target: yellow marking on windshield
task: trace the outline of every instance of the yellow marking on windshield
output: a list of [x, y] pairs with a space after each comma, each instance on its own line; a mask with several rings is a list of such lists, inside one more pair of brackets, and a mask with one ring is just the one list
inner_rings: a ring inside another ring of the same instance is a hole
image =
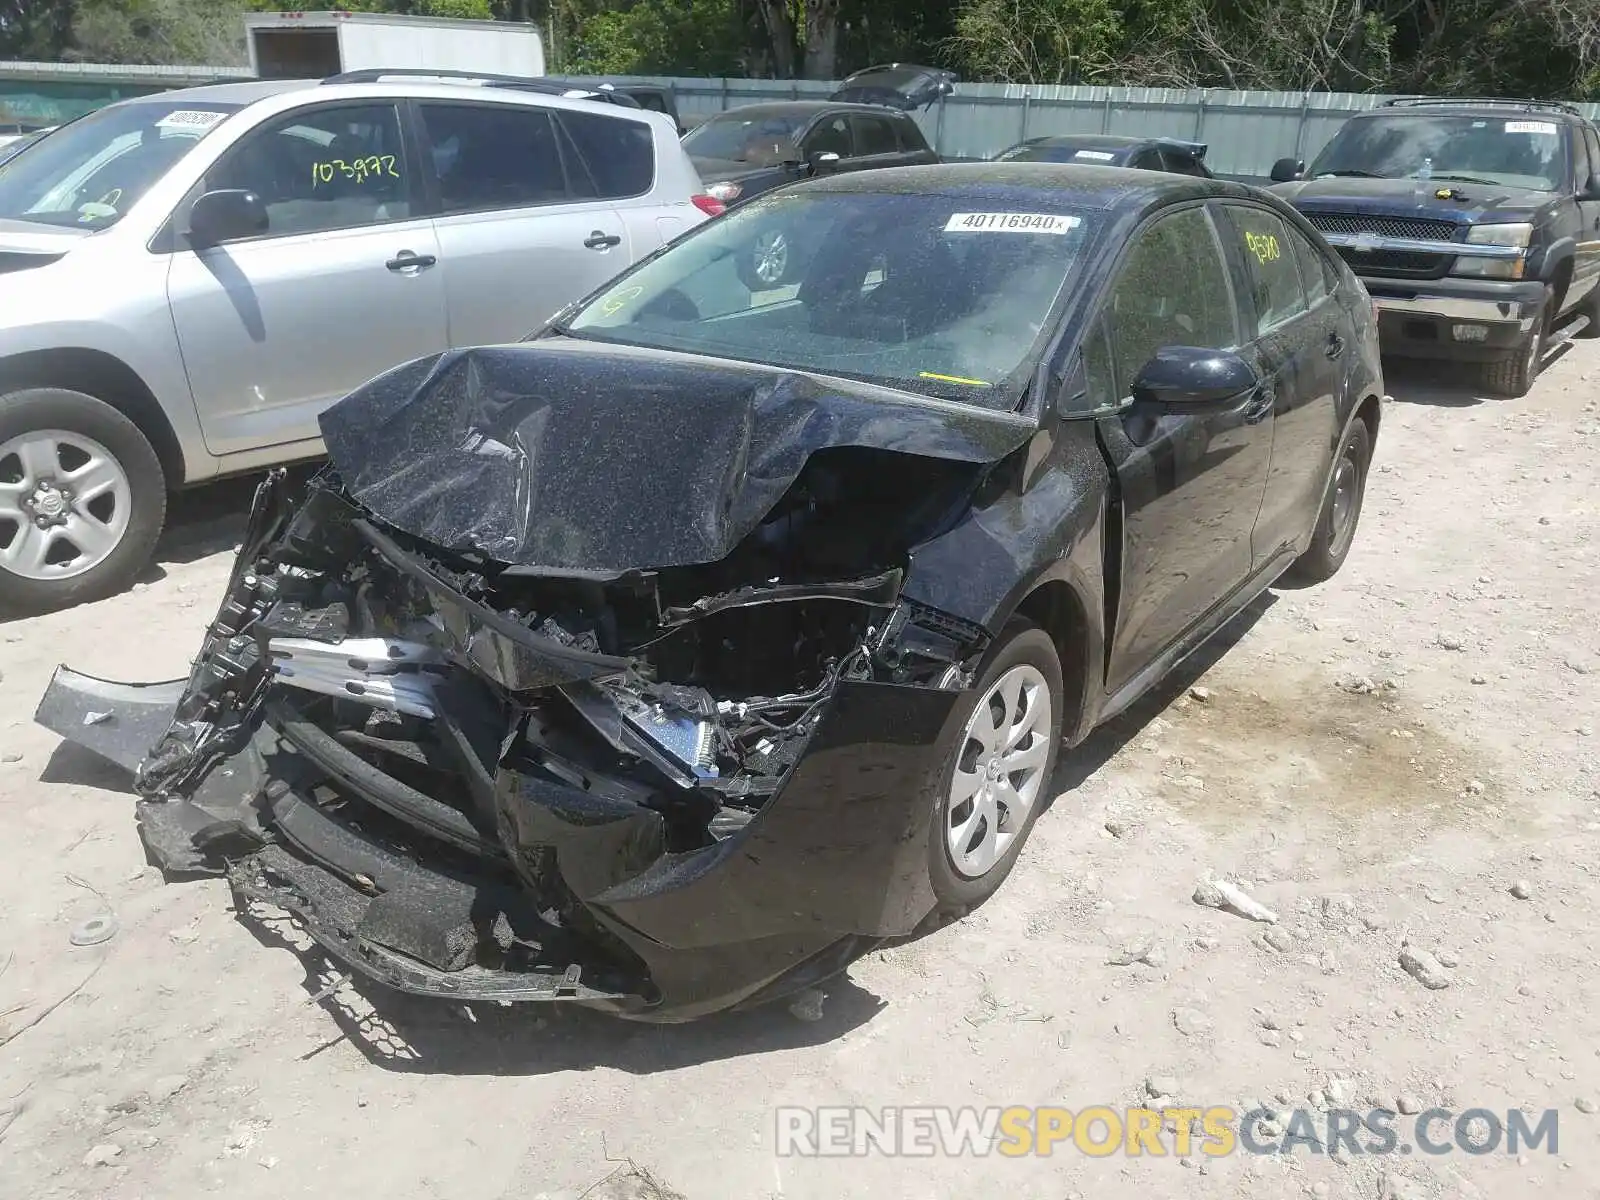
[[921, 378], [971, 386], [984, 387], [992, 386], [989, 382], [983, 380], [923, 371], [918, 374]]

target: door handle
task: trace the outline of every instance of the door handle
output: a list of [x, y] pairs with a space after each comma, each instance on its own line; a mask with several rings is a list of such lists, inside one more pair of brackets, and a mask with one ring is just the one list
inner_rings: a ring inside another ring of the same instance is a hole
[[401, 250], [397, 256], [386, 263], [387, 269], [393, 272], [398, 272], [410, 269], [426, 268], [435, 265], [437, 260], [435, 255], [419, 255], [409, 250]]
[[1276, 396], [1270, 387], [1262, 386], [1258, 388], [1244, 411], [1243, 420], [1245, 425], [1253, 425], [1262, 422], [1273, 410]]
[[1331, 359], [1338, 359], [1345, 349], [1345, 342], [1337, 333], [1330, 334], [1326, 348], [1326, 356]]
[[595, 230], [583, 243], [586, 248], [598, 250], [611, 248], [620, 244], [622, 240], [621, 235], [608, 235], [599, 230]]

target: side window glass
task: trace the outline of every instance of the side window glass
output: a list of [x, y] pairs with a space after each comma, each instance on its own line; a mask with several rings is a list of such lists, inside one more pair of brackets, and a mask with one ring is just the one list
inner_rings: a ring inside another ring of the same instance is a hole
[[649, 192], [654, 183], [654, 142], [651, 128], [643, 122], [598, 114], [562, 111], [555, 117], [571, 139], [594, 184], [593, 195], [602, 199], [615, 199], [639, 196]]
[[1167, 171], [1193, 176], [1200, 176], [1202, 173], [1195, 158], [1191, 155], [1177, 150], [1163, 149], [1162, 154]]
[[895, 130], [898, 136], [899, 147], [903, 152], [922, 153], [929, 151], [928, 142], [919, 125], [910, 116], [901, 116], [894, 120]]
[[883, 155], [900, 153], [893, 126], [886, 120], [875, 117], [854, 117], [850, 120], [854, 128], [854, 143], [857, 156]]
[[1257, 320], [1256, 335], [1264, 334], [1292, 319], [1307, 307], [1289, 231], [1280, 218], [1266, 210], [1228, 204], [1226, 211], [1236, 237], [1250, 283]]
[[846, 119], [843, 115], [824, 119], [806, 135], [803, 151], [807, 155], [828, 152], [836, 153], [842, 158], [852, 157], [851, 138]]
[[1136, 169], [1158, 171], [1164, 170], [1160, 152], [1154, 149], [1146, 149], [1134, 156], [1128, 164], [1130, 168]]
[[249, 134], [206, 174], [207, 190], [241, 189], [255, 192], [265, 203], [269, 219], [268, 236], [286, 236], [378, 224], [411, 218], [410, 196], [396, 107], [389, 105], [361, 105], [293, 113], [266, 124]]
[[1118, 273], [1107, 308], [1112, 340], [1117, 397], [1126, 397], [1138, 372], [1163, 347], [1178, 345], [1226, 349], [1239, 343], [1234, 318], [1234, 302], [1220, 248], [1206, 211], [1196, 206], [1162, 218], [1139, 234]]
[[442, 215], [563, 203], [571, 199], [552, 120], [545, 109], [529, 107], [423, 103], [420, 108], [439, 184]]
[[1327, 296], [1331, 290], [1329, 265], [1325, 260], [1325, 256], [1295, 229], [1287, 229], [1287, 236], [1297, 258], [1309, 306], [1314, 306]]
[[[1587, 146], [1591, 172], [1600, 173], [1600, 133], [1592, 124], [1584, 123], [1584, 139]], [[1581, 175], [1577, 182], [1581, 190], [1587, 183], [1587, 177]]]
[[1084, 340], [1081, 349], [1086, 389], [1086, 402], [1091, 409], [1104, 407], [1114, 404], [1122, 394], [1117, 389], [1110, 347], [1103, 322], [1095, 321]]

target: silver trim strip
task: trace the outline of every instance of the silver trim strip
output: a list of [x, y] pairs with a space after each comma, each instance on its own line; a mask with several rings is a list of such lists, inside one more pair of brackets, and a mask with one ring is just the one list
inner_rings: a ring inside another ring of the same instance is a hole
[[1351, 249], [1358, 253], [1384, 250], [1404, 252], [1437, 254], [1443, 256], [1462, 256], [1493, 259], [1516, 259], [1525, 256], [1525, 249], [1517, 247], [1422, 239], [1386, 237], [1364, 234], [1324, 233], [1323, 237], [1332, 246]]
[[1522, 320], [1526, 306], [1520, 301], [1503, 301], [1422, 295], [1406, 298], [1373, 295], [1372, 299], [1379, 309], [1439, 317], [1443, 319], [1470, 322], [1499, 323]]

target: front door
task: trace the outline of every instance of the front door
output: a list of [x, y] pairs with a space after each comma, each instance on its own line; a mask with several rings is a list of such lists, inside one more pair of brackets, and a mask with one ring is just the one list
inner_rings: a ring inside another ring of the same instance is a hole
[[166, 280], [169, 305], [207, 448], [216, 455], [316, 440], [321, 410], [386, 369], [446, 347], [444, 296], [432, 223], [413, 214], [418, 202], [414, 167], [403, 147], [396, 106], [369, 102], [298, 111], [265, 124], [225, 154], [205, 177], [206, 189], [240, 188], [256, 192], [265, 202], [270, 224], [264, 234], [198, 250], [185, 247], [172, 255]]
[[[611, 203], [595, 198], [596, 184], [584, 174], [571, 142], [564, 153], [560, 134], [549, 109], [527, 105], [459, 102], [425, 102], [418, 105], [438, 194], [437, 230], [449, 316], [449, 343], [456, 347], [517, 342], [569, 304], [598, 287], [634, 261], [630, 232]], [[625, 173], [628, 163], [599, 164]]]
[[1118, 268], [1103, 314], [1104, 337], [1085, 345], [1091, 400], [1122, 398], [1120, 410], [1097, 420], [1100, 439], [1115, 471], [1121, 503], [1120, 573], [1108, 666], [1107, 689], [1113, 692], [1171, 647], [1251, 575], [1251, 537], [1265, 488], [1272, 434], [1269, 398], [1255, 390], [1222, 407], [1187, 413], [1155, 411], [1131, 399], [1133, 379], [1158, 350], [1168, 346], [1241, 347], [1235, 295], [1210, 214], [1195, 205], [1160, 217], [1137, 234]]

